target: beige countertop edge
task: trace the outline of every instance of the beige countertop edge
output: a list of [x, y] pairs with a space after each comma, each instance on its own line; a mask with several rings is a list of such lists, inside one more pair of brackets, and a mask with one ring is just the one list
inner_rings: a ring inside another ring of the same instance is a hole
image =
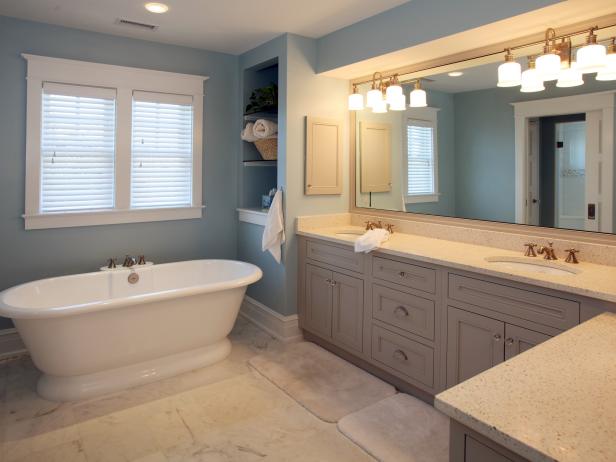
[[[476, 263], [470, 262], [463, 262], [453, 257], [449, 258], [443, 255], [433, 256], [395, 248], [390, 240], [377, 250], [381, 253], [404, 258], [411, 258], [417, 261], [434, 264], [477, 273], [532, 285], [610, 302], [616, 302], [616, 284], [613, 285], [614, 289], [607, 291], [589, 287], [588, 273], [603, 273], [607, 271], [614, 273], [614, 280], [616, 280], [616, 267], [587, 263], [583, 262], [575, 266], [581, 269], [587, 275], [563, 276], [558, 277], [537, 273], [527, 273], [508, 271], [500, 271], [494, 268], [487, 268], [488, 263], [481, 260], [484, 256], [523, 256], [520, 252], [516, 253], [508, 250], [425, 237], [421, 236], [404, 235], [424, 242], [441, 243], [445, 242], [463, 249], [467, 249], [470, 254], [474, 256], [471, 260], [480, 260]], [[297, 230], [296, 234], [305, 237], [319, 239], [342, 245], [353, 246], [353, 241], [335, 236], [335, 232], [340, 232], [341, 228], [350, 229], [359, 228], [352, 226], [338, 227], [318, 228], [307, 230]], [[392, 239], [402, 234], [396, 233]], [[568, 278], [561, 281], [553, 279]], [[484, 254], [477, 256], [477, 252]]]

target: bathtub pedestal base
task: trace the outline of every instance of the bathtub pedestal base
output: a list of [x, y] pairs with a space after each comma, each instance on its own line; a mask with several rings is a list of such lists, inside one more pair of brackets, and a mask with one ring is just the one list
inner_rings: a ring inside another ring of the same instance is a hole
[[218, 343], [205, 347], [179, 353], [119, 368], [78, 376], [56, 376], [44, 374], [40, 377], [37, 387], [38, 394], [45, 399], [62, 402], [83, 400], [123, 390], [132, 387], [156, 381], [210, 365], [220, 361], [227, 357], [231, 350], [231, 342], [225, 338]]

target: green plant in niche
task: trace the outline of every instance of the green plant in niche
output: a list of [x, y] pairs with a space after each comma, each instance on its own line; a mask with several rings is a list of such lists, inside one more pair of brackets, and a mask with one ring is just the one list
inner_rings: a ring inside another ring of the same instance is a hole
[[265, 87], [259, 88], [253, 91], [249, 99], [249, 103], [246, 107], [245, 114], [251, 114], [259, 112], [273, 112], [277, 111], [278, 103], [278, 86], [272, 82], [271, 84]]

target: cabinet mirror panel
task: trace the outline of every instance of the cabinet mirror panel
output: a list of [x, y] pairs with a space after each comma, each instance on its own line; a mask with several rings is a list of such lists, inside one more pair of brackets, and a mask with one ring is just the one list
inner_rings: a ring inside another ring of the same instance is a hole
[[[355, 199], [357, 207], [548, 227], [611, 233], [616, 229], [616, 189], [614, 185], [614, 151], [616, 71], [582, 72], [575, 61], [576, 52], [584, 43], [584, 35], [571, 37], [571, 49], [561, 55], [561, 68], [551, 75], [539, 73], [534, 60], [542, 54], [543, 45], [535, 45], [512, 50], [512, 62], [519, 63], [521, 71], [532, 70], [513, 81], [506, 82], [507, 75], [501, 75], [501, 85], [510, 83], [516, 86], [499, 86], [499, 66], [505, 62], [505, 52], [427, 70], [396, 76], [405, 98], [404, 105], [392, 89], [390, 98], [387, 87], [396, 85], [389, 72], [383, 80], [378, 73], [355, 88], [372, 107], [353, 111], [355, 130]], [[598, 42], [608, 48], [616, 29], [606, 28], [598, 31]], [[367, 94], [375, 87], [377, 96]], [[616, 53], [611, 59], [616, 67]]]

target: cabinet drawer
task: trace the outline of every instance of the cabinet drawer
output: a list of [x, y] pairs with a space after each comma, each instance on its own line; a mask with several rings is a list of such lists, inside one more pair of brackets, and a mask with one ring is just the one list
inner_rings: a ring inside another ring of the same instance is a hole
[[325, 263], [342, 268], [362, 273], [363, 269], [364, 256], [360, 253], [355, 253], [352, 248], [342, 247], [321, 243], [307, 241], [306, 253], [306, 257], [312, 260]]
[[433, 294], [436, 288], [436, 271], [434, 270], [411, 264], [396, 261], [378, 257], [374, 257], [373, 262], [372, 273], [374, 277]]
[[400, 291], [374, 284], [372, 287], [372, 314], [373, 318], [407, 331], [426, 338], [430, 340], [434, 340], [434, 329], [435, 305], [433, 301]]
[[561, 329], [567, 329], [579, 324], [579, 303], [573, 301], [507, 286], [458, 275], [450, 273], [448, 293], [449, 298], [492, 310], [545, 325]]
[[374, 360], [396, 371], [405, 376], [422, 383], [433, 389], [434, 381], [433, 375], [434, 363], [434, 353], [433, 349], [415, 341], [406, 338], [373, 324], [372, 327], [372, 350], [371, 355]]

